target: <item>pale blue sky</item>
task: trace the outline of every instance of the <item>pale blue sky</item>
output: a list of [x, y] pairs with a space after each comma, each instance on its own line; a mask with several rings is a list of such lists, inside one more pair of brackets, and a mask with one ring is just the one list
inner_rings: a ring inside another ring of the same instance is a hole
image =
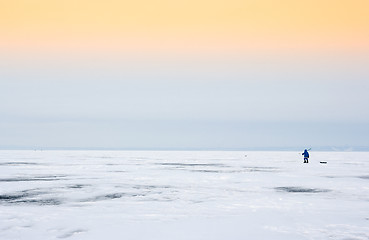
[[152, 57], [92, 56], [42, 56], [25, 58], [6, 56], [0, 57], [0, 147], [74, 148], [171, 149], [223, 149], [278, 148], [312, 146], [369, 146], [369, 95], [369, 59], [362, 56], [341, 56], [332, 54], [328, 56], [265, 56], [214, 56]]

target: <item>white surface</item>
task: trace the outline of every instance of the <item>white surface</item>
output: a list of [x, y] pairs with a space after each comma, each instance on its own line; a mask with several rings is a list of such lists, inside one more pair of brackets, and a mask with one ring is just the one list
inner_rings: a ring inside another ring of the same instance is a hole
[[[369, 152], [311, 152], [310, 164], [303, 164], [303, 158], [299, 152], [176, 152], [92, 151], [0, 151], [0, 239], [10, 240], [15, 239], [89, 239], [151, 239], [169, 240], [178, 239], [241, 239], [358, 239], [369, 239]], [[319, 164], [325, 160], [328, 164]]]

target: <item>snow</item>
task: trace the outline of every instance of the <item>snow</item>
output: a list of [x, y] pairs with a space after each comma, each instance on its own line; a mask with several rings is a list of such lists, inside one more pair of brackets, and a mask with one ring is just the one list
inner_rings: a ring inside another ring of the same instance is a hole
[[[369, 152], [311, 152], [309, 165], [304, 163], [300, 152], [255, 152], [157, 151], [0, 151], [0, 239], [10, 240], [15, 239], [83, 239], [123, 239], [127, 240], [142, 239], [158, 240], [187, 239], [237, 240], [246, 239], [350, 239], [354, 240], [369, 239]], [[319, 164], [324, 160], [328, 164]]]

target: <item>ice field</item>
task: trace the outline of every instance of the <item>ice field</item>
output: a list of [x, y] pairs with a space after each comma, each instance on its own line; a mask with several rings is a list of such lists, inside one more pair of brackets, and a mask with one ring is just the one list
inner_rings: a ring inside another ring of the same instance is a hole
[[369, 240], [369, 152], [310, 152], [310, 164], [304, 164], [301, 152], [236, 152], [146, 151], [0, 151], [0, 240], [23, 239], [31, 240], [70, 239], [94, 240], [99, 239], [181, 240], [204, 239], [214, 240], [275, 239], [291, 240], [308, 239]]

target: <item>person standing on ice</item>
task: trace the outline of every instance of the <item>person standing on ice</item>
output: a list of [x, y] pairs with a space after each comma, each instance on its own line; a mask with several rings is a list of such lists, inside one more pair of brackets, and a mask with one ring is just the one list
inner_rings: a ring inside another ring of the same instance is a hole
[[304, 157], [304, 163], [308, 163], [309, 155], [308, 151], [306, 148], [302, 154]]

